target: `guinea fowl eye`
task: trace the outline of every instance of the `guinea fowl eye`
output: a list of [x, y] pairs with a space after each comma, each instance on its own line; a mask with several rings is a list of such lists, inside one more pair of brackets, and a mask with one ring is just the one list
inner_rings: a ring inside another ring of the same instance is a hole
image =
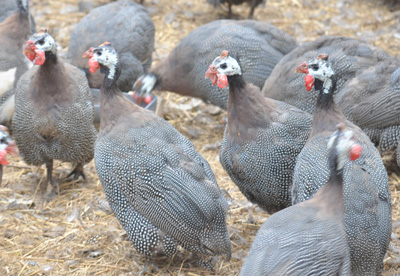
[[318, 70], [319, 69], [319, 65], [317, 64], [312, 64], [311, 67], [313, 70]]
[[0, 139], [0, 144], [6, 144], [6, 139], [4, 137]]
[[223, 69], [226, 69], [227, 68], [227, 64], [225, 63], [224, 63], [219, 66]]
[[41, 45], [45, 44], [44, 43], [44, 39], [42, 39], [37, 42]]
[[99, 56], [101, 56], [102, 53], [101, 52], [97, 52], [95, 53]]

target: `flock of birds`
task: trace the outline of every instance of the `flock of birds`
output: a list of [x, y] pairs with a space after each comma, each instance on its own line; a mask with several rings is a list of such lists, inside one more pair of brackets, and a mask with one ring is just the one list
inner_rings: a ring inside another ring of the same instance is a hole
[[[15, 143], [4, 126], [0, 127], [0, 168], [7, 164], [6, 155], [18, 152], [27, 164], [38, 165], [47, 164], [47, 195], [56, 196], [57, 186], [52, 177], [53, 159], [74, 163], [75, 167], [68, 177], [85, 178], [83, 166], [94, 158], [97, 172], [109, 204], [136, 249], [150, 259], [159, 254], [173, 256], [180, 247], [197, 255], [199, 265], [213, 269], [212, 256], [231, 257], [231, 245], [226, 223], [229, 206], [208, 163], [195, 149], [192, 143], [162, 118], [130, 101], [122, 91], [134, 90], [136, 99], [149, 97], [152, 89], [165, 90], [199, 98], [227, 110], [228, 117], [220, 151], [220, 163], [248, 200], [259, 206], [271, 215], [259, 230], [239, 275], [379, 275], [383, 269], [383, 259], [389, 245], [391, 232], [391, 200], [387, 174], [379, 152], [395, 151], [400, 166], [400, 97], [400, 62], [380, 49], [351, 38], [326, 36], [302, 45], [286, 33], [267, 23], [250, 20], [216, 20], [194, 30], [183, 39], [165, 59], [151, 67], [155, 27], [144, 6], [129, 0], [123, 0], [93, 9], [73, 30], [68, 50], [68, 62], [57, 57], [57, 43], [45, 28], [33, 34], [34, 21], [29, 12], [28, 0], [5, 0], [0, 9], [0, 61], [0, 122], [11, 127]], [[99, 132], [94, 128], [92, 88], [100, 89], [100, 123]], [[109, 20], [104, 21], [100, 14], [108, 13]], [[261, 1], [251, 1], [253, 10]]]

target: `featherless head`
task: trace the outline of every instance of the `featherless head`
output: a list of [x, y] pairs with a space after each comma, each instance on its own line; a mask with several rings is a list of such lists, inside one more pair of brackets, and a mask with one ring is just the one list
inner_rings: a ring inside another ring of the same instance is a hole
[[228, 84], [227, 76], [240, 75], [242, 74], [241, 68], [237, 61], [228, 54], [228, 51], [224, 50], [220, 56], [216, 57], [212, 63], [207, 71], [206, 70], [205, 78], [209, 78], [212, 82], [213, 85], [217, 84], [221, 88], [227, 88]]
[[56, 55], [57, 50], [57, 46], [55, 41], [51, 35], [49, 35], [46, 28], [42, 28], [39, 32], [33, 34], [27, 42], [23, 50], [23, 52], [34, 64], [38, 65], [42, 65], [45, 63], [46, 57], [45, 53], [48, 52]]
[[17, 3], [19, 10], [25, 14], [27, 14], [29, 10], [29, 4], [28, 0], [17, 0]]
[[89, 58], [88, 65], [89, 63], [89, 72], [94, 73], [103, 66], [108, 68], [109, 70], [108, 78], [113, 79], [115, 75], [116, 67], [118, 63], [118, 55], [114, 48], [112, 47], [110, 42], [105, 42], [97, 47], [92, 47], [84, 53], [82, 57]]
[[305, 79], [305, 84], [307, 91], [310, 91], [314, 84], [316, 78], [324, 83], [324, 93], [328, 93], [331, 85], [332, 85], [330, 80], [335, 73], [331, 67], [329, 60], [329, 56], [326, 54], [321, 54], [316, 57], [308, 62], [304, 62], [295, 69], [295, 73], [302, 73], [306, 74]]
[[7, 154], [17, 155], [17, 148], [15, 143], [11, 138], [8, 131], [7, 127], [0, 125], [0, 165], [6, 165], [8, 164], [8, 160], [6, 158]]
[[344, 124], [342, 123], [337, 126], [337, 130], [332, 134], [328, 143], [328, 149], [332, 149], [332, 147], [335, 147], [335, 153], [337, 156], [337, 169], [340, 170], [343, 168], [345, 161], [347, 155], [352, 162], [358, 159], [362, 152], [362, 147], [358, 144], [355, 143], [353, 131], [346, 129]]

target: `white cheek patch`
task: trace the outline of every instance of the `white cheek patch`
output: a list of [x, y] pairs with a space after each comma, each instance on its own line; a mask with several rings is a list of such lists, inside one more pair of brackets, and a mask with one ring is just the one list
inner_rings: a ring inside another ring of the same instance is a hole
[[108, 78], [113, 79], [115, 75], [116, 70], [116, 66], [118, 62], [118, 58], [116, 54], [117, 53], [112, 53], [106, 50], [105, 49], [102, 53], [102, 55], [97, 57], [98, 62], [99, 62], [110, 69], [109, 70]]
[[13, 87], [14, 82], [15, 78], [15, 74], [17, 69], [15, 66], [15, 68], [9, 69], [10, 70], [0, 72], [0, 96]]
[[49, 51], [55, 52], [57, 46], [55, 41], [50, 35], [46, 35], [48, 36], [45, 36], [43, 45], [38, 44], [40, 43], [35, 43], [36, 47], [39, 49], [43, 50], [44, 52]]
[[[339, 170], [343, 168], [347, 157], [351, 148], [355, 145], [355, 141], [353, 140], [352, 139], [353, 135], [353, 131], [349, 130], [346, 130], [340, 134], [339, 140], [336, 147], [337, 159], [337, 164], [338, 162], [337, 169]], [[328, 148], [329, 150], [332, 146], [338, 134], [337, 131], [332, 135], [328, 143]]]
[[141, 94], [146, 95], [150, 94], [150, 93], [153, 89], [155, 85], [157, 80], [155, 76], [153, 75], [146, 75], [141, 77], [140, 77], [138, 81], [136, 81], [136, 82], [140, 81], [141, 83], [140, 90]]
[[[217, 65], [216, 66], [219, 73], [227, 75], [227, 76], [240, 75], [242, 74], [241, 68], [237, 61], [233, 58], [232, 57], [228, 57], [226, 58], [220, 59]], [[226, 64], [227, 67], [225, 69], [221, 68], [222, 63], [223, 64]]]
[[309, 68], [309, 71], [311, 75], [313, 75], [314, 78], [318, 79], [323, 82], [323, 92], [327, 94], [328, 93], [330, 92], [330, 89], [332, 85], [332, 81], [331, 78], [334, 74], [334, 72], [331, 67], [324, 63], [319, 62], [319, 68], [318, 70], [314, 70], [311, 68]]

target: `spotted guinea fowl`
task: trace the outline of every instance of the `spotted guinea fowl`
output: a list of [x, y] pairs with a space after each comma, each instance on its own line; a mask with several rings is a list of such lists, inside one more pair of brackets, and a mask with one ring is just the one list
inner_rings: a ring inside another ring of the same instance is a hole
[[7, 159], [6, 158], [7, 154], [12, 154], [12, 155], [17, 153], [17, 149], [15, 143], [11, 138], [8, 131], [8, 128], [2, 125], [0, 125], [0, 187], [2, 187], [2, 185], [3, 165], [8, 165], [9, 163]]
[[192, 31], [175, 47], [168, 57], [153, 66], [149, 73], [139, 78], [134, 87], [135, 92], [142, 96], [146, 95], [154, 89], [169, 91], [184, 95], [197, 97], [225, 109], [227, 109], [228, 89], [219, 89], [203, 78], [204, 69], [215, 56], [215, 53], [226, 49], [231, 53], [240, 56], [243, 74], [245, 80], [261, 88], [278, 61], [286, 54], [298, 45], [290, 35], [267, 23], [249, 20], [238, 21], [232, 20], [217, 20], [204, 25]]
[[105, 77], [101, 88], [100, 109], [100, 129], [95, 148], [95, 166], [107, 198], [114, 213], [127, 233], [135, 248], [149, 258], [158, 252], [171, 256], [177, 251], [177, 245], [181, 245], [184, 249], [206, 255], [223, 255], [229, 260], [231, 253], [230, 241], [226, 225], [226, 215], [228, 205], [219, 188], [209, 165], [203, 157], [195, 151], [193, 144], [177, 131], [167, 122], [150, 111], [133, 103], [118, 89], [117, 80], [121, 72], [120, 62], [121, 58], [108, 42], [89, 50], [83, 56], [90, 57], [89, 64], [92, 72], [100, 68]]
[[21, 155], [26, 163], [39, 166], [45, 163], [47, 168], [47, 184], [53, 185], [52, 174], [53, 160], [55, 159], [76, 164], [75, 168], [69, 176], [73, 175], [75, 180], [80, 176], [84, 177], [82, 166], [93, 158], [94, 143], [96, 138], [96, 131], [93, 124], [94, 113], [91, 93], [84, 74], [77, 68], [57, 58], [56, 43], [52, 37], [48, 34], [46, 28], [41, 31], [31, 36], [24, 49], [25, 55], [36, 65], [24, 74], [18, 82], [15, 92], [15, 113], [12, 123], [15, 139]]
[[347, 237], [350, 249], [352, 266], [352, 275], [379, 275], [383, 267], [383, 259], [390, 241], [391, 229], [391, 198], [388, 186], [388, 176], [379, 153], [367, 136], [356, 126], [347, 120], [333, 100], [333, 96], [338, 78], [326, 54], [321, 54], [308, 63], [304, 63], [296, 68], [297, 72], [307, 73], [305, 79], [307, 90], [311, 90], [313, 85], [319, 93], [313, 119], [312, 129], [306, 144], [297, 158], [293, 179], [292, 199], [295, 204], [311, 198], [328, 179], [330, 172], [328, 162], [328, 152], [326, 148], [330, 134], [338, 123], [345, 123], [347, 127], [353, 131], [356, 142], [363, 147], [363, 155], [351, 165], [345, 164], [343, 169], [345, 213], [344, 218]]
[[[9, 16], [4, 21], [0, 23], [0, 77], [0, 123], [10, 126], [10, 122], [14, 113], [14, 87], [21, 75], [31, 67], [30, 61], [22, 54], [23, 45], [30, 35], [29, 9], [28, 0], [13, 0], [12, 4], [17, 5], [17, 9]], [[4, 3], [6, 7], [12, 2], [8, 1]]]
[[95, 8], [80, 21], [71, 33], [68, 49], [68, 59], [70, 63], [84, 70], [88, 79], [90, 88], [100, 88], [103, 81], [103, 75], [99, 73], [89, 73], [89, 68], [87, 62], [81, 58], [83, 52], [84, 52], [93, 45], [98, 45], [105, 41], [112, 41], [121, 58], [120, 65], [122, 69], [118, 84], [119, 88], [123, 91], [130, 91], [136, 79], [148, 71], [152, 62], [152, 53], [154, 49], [154, 39], [155, 29], [153, 21], [143, 6], [130, 0], [122, 0]]
[[208, 3], [214, 5], [212, 6], [218, 7], [222, 4], [226, 3], [228, 6], [228, 18], [231, 18], [232, 16], [232, 5], [239, 5], [244, 3], [248, 3], [250, 6], [250, 11], [248, 17], [249, 19], [253, 18], [255, 8], [259, 5], [261, 5], [265, 6], [266, 0], [207, 0]]
[[342, 123], [329, 139], [328, 144], [328, 154], [329, 178], [327, 182], [312, 198], [274, 214], [262, 225], [258, 232], [239, 275], [281, 275], [299, 276], [308, 275], [351, 275], [350, 254], [345, 232], [344, 219], [343, 178], [342, 170], [348, 155], [353, 162], [359, 157], [362, 149], [352, 140], [353, 132], [345, 129]]
[[228, 122], [225, 130], [220, 152], [220, 162], [231, 178], [248, 200], [257, 204], [269, 213], [278, 211], [291, 205], [291, 188], [293, 171], [295, 166], [296, 158], [305, 144], [311, 128], [312, 116], [308, 113], [282, 102], [266, 98], [260, 93], [260, 89], [244, 80], [241, 67], [233, 57], [229, 56], [227, 51], [223, 51], [220, 57], [216, 57], [206, 73], [206, 77], [209, 77], [215, 86], [216, 82], [222, 88], [229, 85], [228, 112]]
[[[337, 87], [335, 92], [335, 100], [347, 119], [351, 121], [361, 128], [378, 147], [381, 153], [389, 152], [399, 147], [400, 139], [400, 98], [398, 94], [400, 90], [400, 60], [393, 58], [382, 50], [352, 38], [325, 36], [314, 41], [303, 44], [284, 57], [276, 66], [274, 70], [266, 81], [262, 93], [266, 96], [291, 104], [311, 113], [313, 113], [319, 92], [313, 89], [306, 95], [298, 93], [304, 84], [301, 75], [293, 73], [293, 68], [303, 61], [315, 57], [318, 53], [323, 52], [328, 54], [337, 76]], [[399, 166], [400, 166], [400, 158], [396, 158]], [[282, 84], [277, 87], [276, 83]]]
[[[21, 0], [2, 0], [0, 7], [0, 23], [4, 21], [7, 18], [20, 10], [20, 6], [23, 5], [28, 5], [25, 3], [31, 1], [29, 0], [25, 0], [27, 1]], [[35, 23], [34, 19], [32, 15], [29, 16], [30, 21], [30, 25], [31, 33], [35, 33]]]

